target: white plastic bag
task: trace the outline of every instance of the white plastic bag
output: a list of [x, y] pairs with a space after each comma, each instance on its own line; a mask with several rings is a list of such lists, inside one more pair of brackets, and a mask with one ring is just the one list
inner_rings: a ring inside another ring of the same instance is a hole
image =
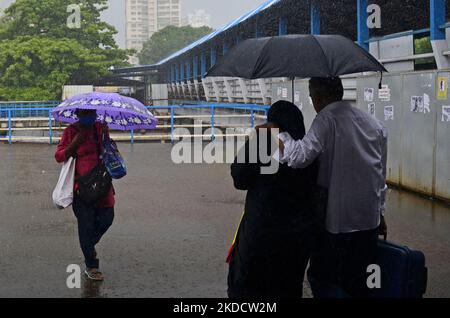
[[73, 192], [75, 172], [75, 164], [76, 160], [74, 158], [70, 157], [64, 164], [61, 170], [60, 176], [56, 186], [53, 192], [52, 196], [54, 204], [60, 209], [66, 208], [72, 204], [73, 198]]

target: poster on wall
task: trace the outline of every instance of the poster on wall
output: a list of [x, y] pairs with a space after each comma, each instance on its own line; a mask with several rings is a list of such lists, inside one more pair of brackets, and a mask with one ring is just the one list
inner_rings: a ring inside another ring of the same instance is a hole
[[282, 87], [278, 87], [277, 90], [277, 95], [278, 97], [282, 95]]
[[379, 89], [378, 97], [380, 101], [389, 102], [391, 99], [391, 91], [388, 85], [384, 84], [381, 89]]
[[300, 93], [299, 91], [295, 91], [294, 98], [294, 103], [299, 103], [300, 101]]
[[368, 102], [372, 102], [373, 101], [374, 93], [374, 89], [372, 88], [364, 88], [364, 101]]
[[442, 106], [442, 122], [450, 122], [450, 106]]
[[447, 99], [448, 83], [448, 77], [438, 77], [438, 81], [437, 98], [439, 100], [445, 100]]
[[411, 101], [410, 110], [413, 112], [420, 113], [424, 112], [424, 109], [423, 96], [411, 96]]
[[287, 88], [283, 88], [282, 91], [282, 98], [287, 98], [288, 96], [288, 89]]
[[368, 104], [368, 113], [373, 116], [375, 116], [375, 103], [372, 103]]
[[391, 106], [385, 106], [384, 109], [384, 117], [385, 121], [395, 120], [394, 119], [394, 106], [390, 105]]

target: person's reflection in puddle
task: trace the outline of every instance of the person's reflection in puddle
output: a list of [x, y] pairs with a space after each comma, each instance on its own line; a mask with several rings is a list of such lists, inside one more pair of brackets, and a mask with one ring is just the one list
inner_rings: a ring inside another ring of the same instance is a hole
[[102, 294], [101, 290], [101, 286], [103, 282], [99, 281], [93, 281], [85, 278], [81, 295], [81, 298], [105, 298], [106, 296]]

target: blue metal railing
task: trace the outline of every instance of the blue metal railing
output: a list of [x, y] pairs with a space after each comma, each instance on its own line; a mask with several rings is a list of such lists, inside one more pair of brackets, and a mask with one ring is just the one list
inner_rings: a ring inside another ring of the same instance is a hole
[[167, 109], [170, 113], [171, 137], [171, 141], [174, 142], [174, 129], [175, 109], [210, 109], [211, 130], [213, 140], [215, 137], [215, 127], [216, 109], [224, 109], [239, 110], [250, 111], [250, 127], [254, 128], [255, 118], [255, 111], [264, 112], [264, 115], [267, 119], [267, 113], [270, 107], [265, 105], [264, 106], [255, 104], [235, 104], [215, 103], [210, 104], [181, 105], [159, 106], [150, 106], [146, 108], [152, 110]]
[[[382, 40], [394, 39], [397, 38], [411, 35], [422, 34], [430, 33], [430, 28], [424, 28], [422, 29], [405, 31], [392, 34], [384, 35], [386, 36], [373, 37], [366, 41], [364, 42], [367, 43], [374, 42]], [[446, 22], [446, 23], [439, 26], [439, 30], [444, 30], [448, 28], [450, 28], [450, 22]]]
[[386, 36], [373, 37], [366, 41], [364, 42], [367, 43], [374, 42], [384, 40], [393, 39], [401, 37], [419, 34], [425, 34], [430, 32], [430, 29], [428, 28], [423, 28], [425, 29], [413, 30], [400, 32], [392, 34], [384, 35]]
[[[265, 106], [253, 104], [236, 104], [212, 103], [210, 104], [179, 105], [159, 106], [147, 106], [146, 108], [150, 110], [167, 110], [170, 114], [170, 131], [171, 141], [174, 141], [175, 120], [176, 118], [175, 111], [178, 109], [209, 109], [210, 112], [211, 128], [212, 133], [210, 138], [215, 139], [216, 113], [216, 109], [224, 109], [250, 111], [250, 127], [254, 128], [255, 122], [255, 112], [263, 112], [265, 117], [267, 117], [269, 106]], [[35, 107], [19, 107], [20, 104], [10, 104], [16, 106], [10, 108], [0, 107], [0, 119], [6, 119], [7, 125], [7, 135], [8, 143], [12, 145], [12, 133], [13, 127], [12, 123], [13, 119], [18, 118], [32, 117], [39, 118], [48, 118], [49, 139], [49, 143], [53, 144], [53, 124], [52, 111], [57, 103], [56, 101], [55, 104], [51, 103], [34, 104]], [[130, 132], [131, 143], [134, 143], [134, 131]], [[39, 107], [40, 104], [46, 107]]]
[[62, 102], [60, 101], [23, 101], [6, 102], [0, 101], [0, 108], [14, 108], [19, 107], [17, 108], [28, 107], [43, 107], [48, 105], [55, 106], [59, 105]]
[[27, 117], [43, 117], [47, 115], [46, 109], [55, 107], [59, 105], [61, 101], [48, 101], [44, 102], [40, 101], [41, 102], [0, 102], [0, 118], [6, 118], [7, 112], [1, 110], [11, 110], [13, 118], [20, 117], [20, 118]]

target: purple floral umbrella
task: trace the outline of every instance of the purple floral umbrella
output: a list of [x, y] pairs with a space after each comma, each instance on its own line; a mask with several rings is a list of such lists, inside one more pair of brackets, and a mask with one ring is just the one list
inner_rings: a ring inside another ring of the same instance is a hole
[[79, 121], [75, 112], [78, 109], [96, 110], [97, 114], [97, 121], [105, 123], [112, 129], [123, 130], [148, 129], [155, 129], [157, 124], [157, 120], [150, 111], [146, 109], [144, 105], [137, 100], [114, 93], [103, 93], [93, 92], [95, 93], [79, 94], [67, 99], [52, 111], [52, 115], [55, 120], [68, 123], [73, 123]]

